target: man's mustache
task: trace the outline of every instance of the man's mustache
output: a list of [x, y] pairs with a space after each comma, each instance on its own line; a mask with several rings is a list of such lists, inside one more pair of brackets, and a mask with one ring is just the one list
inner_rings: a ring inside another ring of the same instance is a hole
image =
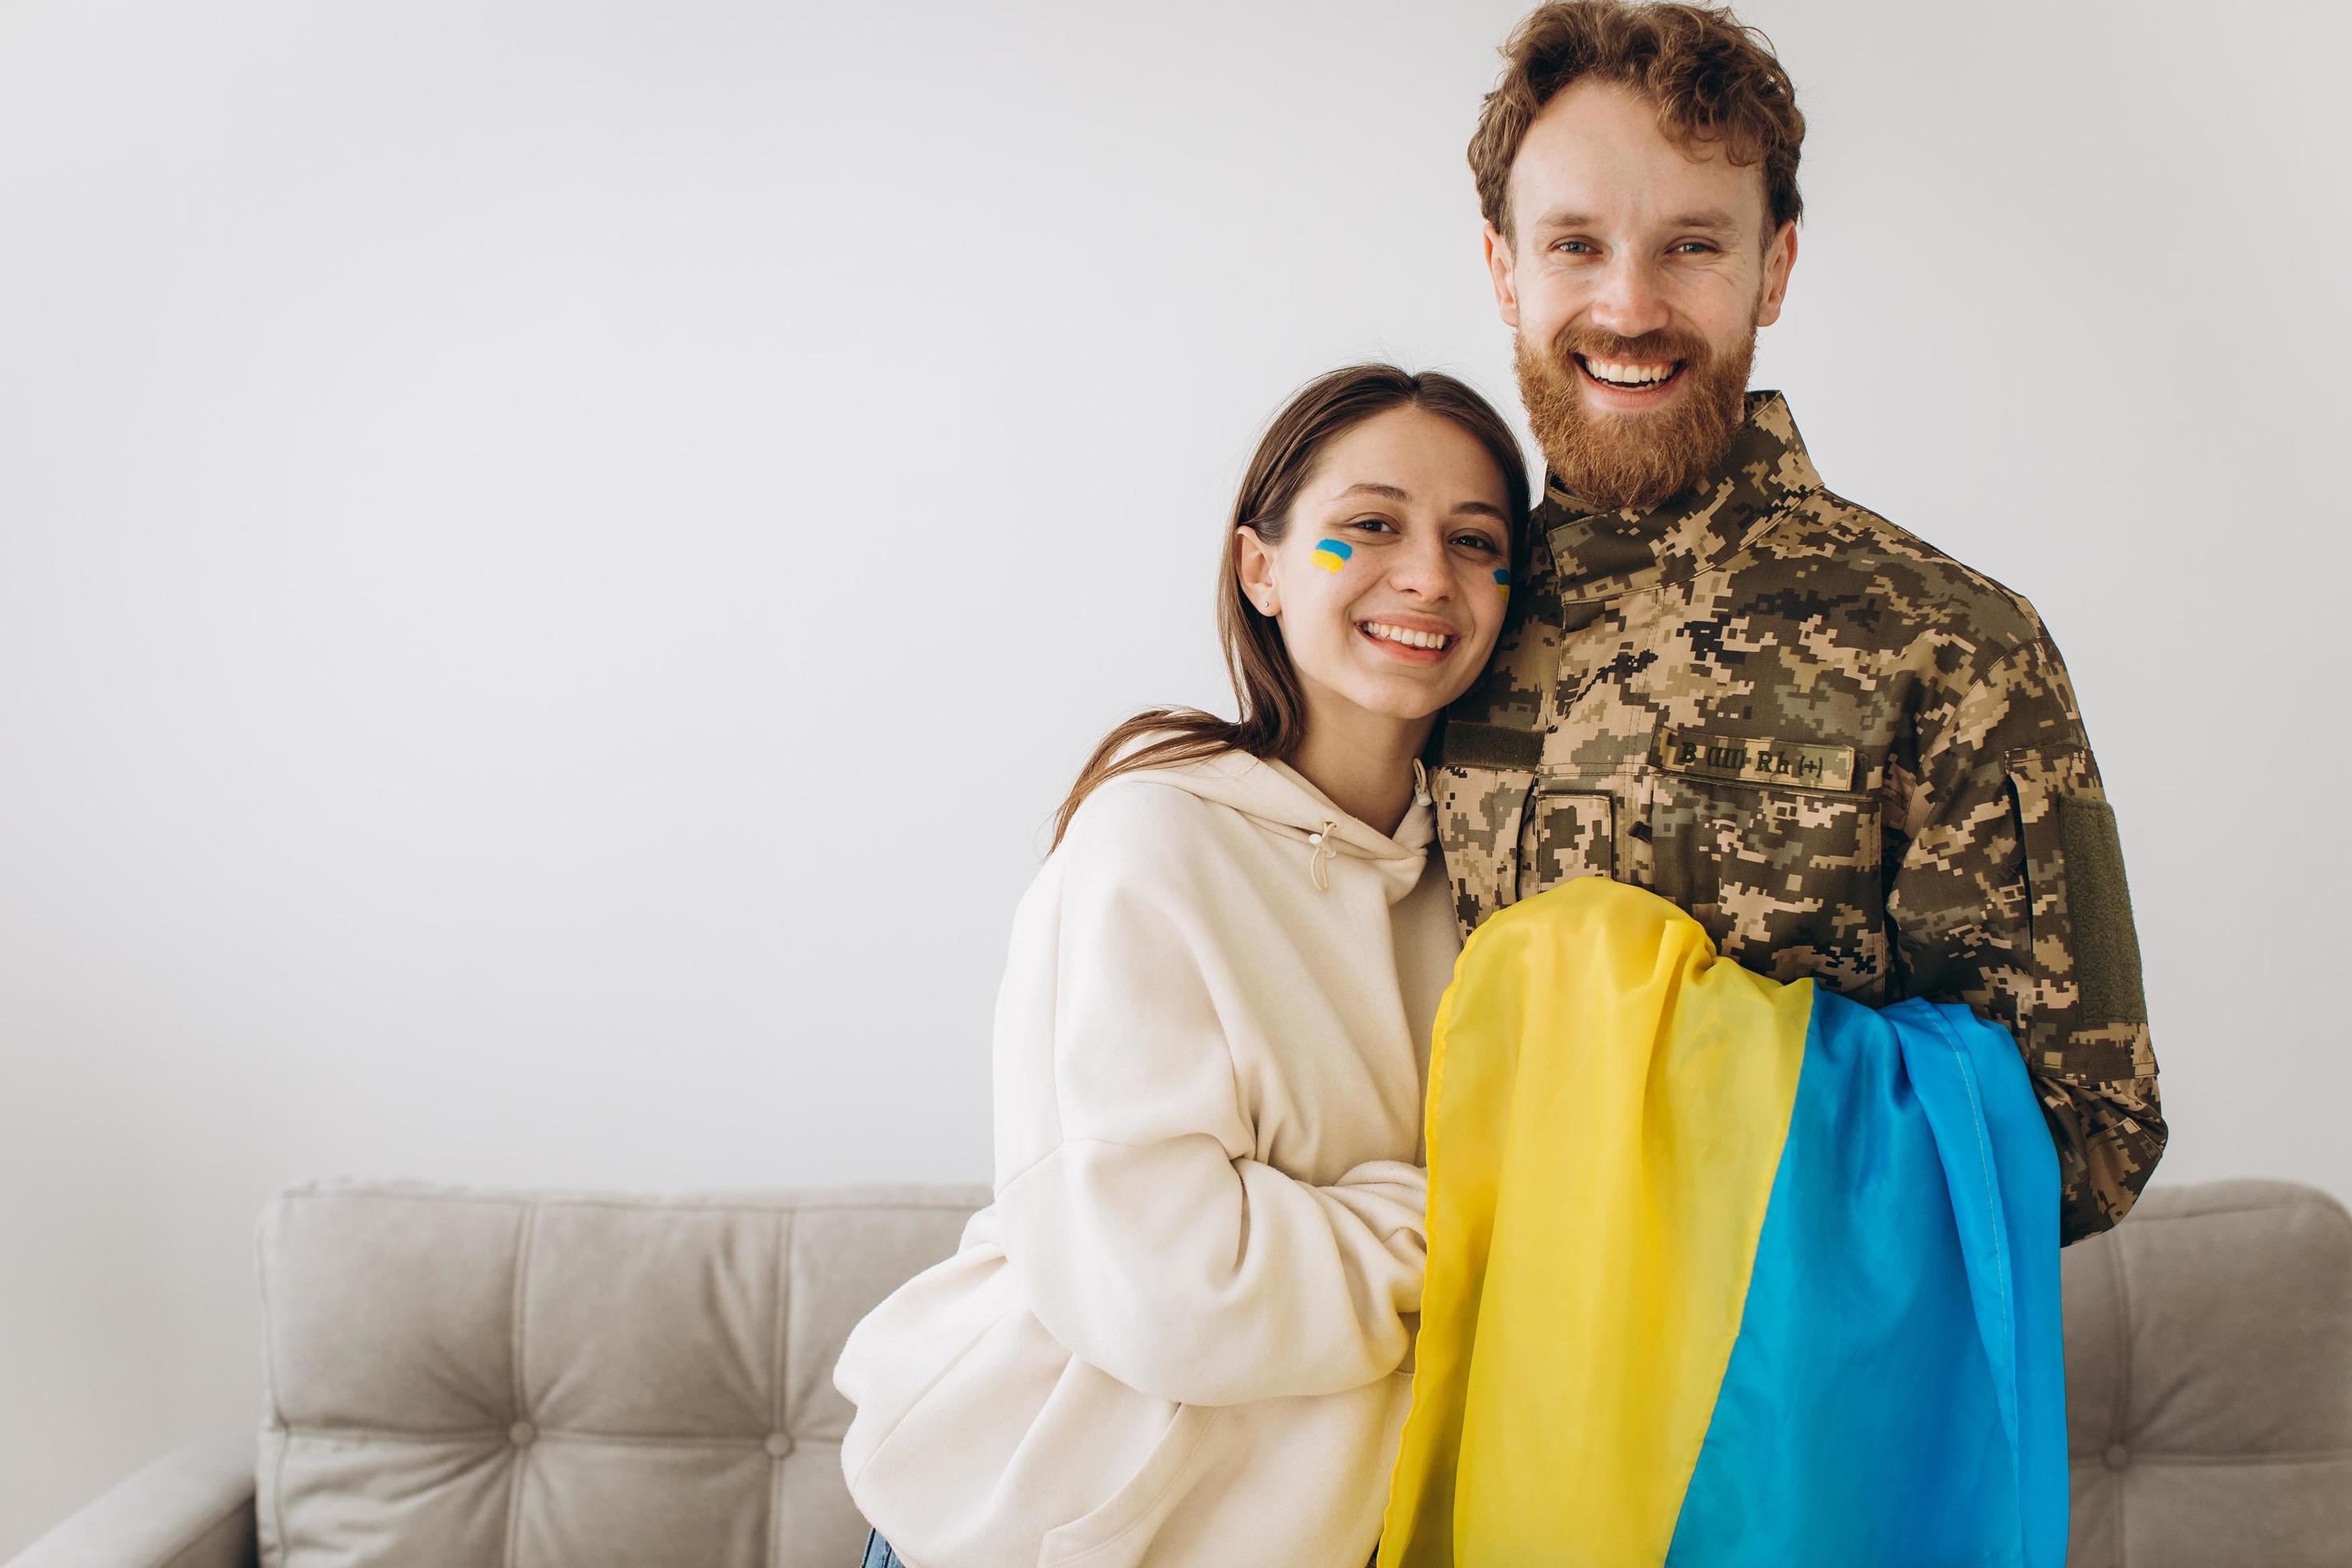
[[1663, 331], [1631, 337], [1581, 328], [1563, 330], [1553, 341], [1553, 353], [1558, 362], [1565, 368], [1572, 355], [1614, 362], [1653, 363], [1680, 361], [1697, 367], [1706, 363], [1709, 354], [1705, 341], [1680, 333]]

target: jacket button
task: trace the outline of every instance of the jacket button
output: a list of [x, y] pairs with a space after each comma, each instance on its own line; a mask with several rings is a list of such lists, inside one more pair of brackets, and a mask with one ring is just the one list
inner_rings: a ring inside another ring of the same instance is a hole
[[2115, 1471], [2121, 1471], [2126, 1468], [2129, 1463], [2129, 1453], [2125, 1446], [2119, 1443], [2107, 1447], [2104, 1455], [2104, 1461], [2108, 1468]]
[[763, 1447], [768, 1455], [776, 1458], [782, 1458], [792, 1451], [793, 1444], [790, 1436], [782, 1432], [771, 1433], [764, 1440]]
[[535, 1427], [528, 1421], [518, 1421], [510, 1426], [509, 1436], [511, 1443], [518, 1447], [527, 1446], [534, 1441], [537, 1435]]

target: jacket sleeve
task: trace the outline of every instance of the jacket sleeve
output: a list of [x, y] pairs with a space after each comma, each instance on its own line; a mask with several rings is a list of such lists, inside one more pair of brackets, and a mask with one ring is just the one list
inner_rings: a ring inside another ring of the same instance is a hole
[[[1047, 1151], [1000, 1184], [996, 1199], [1007, 1258], [1040, 1321], [1066, 1350], [1132, 1387], [1176, 1402], [1213, 1405], [1347, 1390], [1395, 1372], [1409, 1350], [1425, 1261], [1423, 1168], [1392, 1159], [1359, 1163], [1325, 1186], [1305, 1184], [1258, 1159], [1221, 1014], [1252, 1000], [1234, 994], [1203, 909], [1215, 894], [1176, 841], [1138, 858], [1093, 855], [1079, 832], [1084, 812], [1059, 852], [1067, 858], [1055, 920], [1049, 1052], [1018, 1058], [1052, 1074]], [[999, 1098], [1020, 1088], [1005, 1081], [1004, 1025], [1000, 1016]]]
[[1895, 778], [1906, 837], [1887, 900], [1897, 971], [1894, 995], [1958, 1001], [2011, 1030], [2022, 1051], [2059, 1152], [2062, 1245], [2109, 1228], [2131, 1208], [2167, 1142], [2118, 837], [2063, 663], [2045, 637], [2037, 636], [1990, 664], [1944, 710], [1923, 715], [1916, 773]]

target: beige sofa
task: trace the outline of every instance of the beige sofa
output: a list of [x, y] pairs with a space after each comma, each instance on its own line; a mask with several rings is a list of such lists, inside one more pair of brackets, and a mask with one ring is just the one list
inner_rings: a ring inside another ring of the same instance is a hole
[[[262, 1427], [172, 1455], [92, 1502], [18, 1558], [14, 1568], [854, 1568], [866, 1534], [838, 1473], [838, 1444], [850, 1413], [828, 1376], [848, 1326], [898, 1282], [951, 1250], [967, 1214], [988, 1196], [981, 1188], [871, 1187], [672, 1198], [475, 1192], [404, 1184], [331, 1182], [297, 1186], [272, 1201], [257, 1227], [266, 1375]], [[2073, 1563], [2147, 1567], [2352, 1564], [2352, 1216], [2326, 1194], [2282, 1183], [2238, 1182], [2154, 1190], [2121, 1228], [2064, 1255], [2074, 1514]]]

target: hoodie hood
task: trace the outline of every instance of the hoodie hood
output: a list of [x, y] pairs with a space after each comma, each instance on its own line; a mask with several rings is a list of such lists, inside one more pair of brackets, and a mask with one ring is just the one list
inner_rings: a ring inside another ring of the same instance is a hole
[[1381, 877], [1388, 901], [1392, 905], [1411, 891], [1423, 875], [1433, 837], [1433, 807], [1420, 790], [1393, 835], [1383, 834], [1343, 810], [1290, 765], [1234, 750], [1179, 766], [1139, 770], [1133, 775], [1169, 784], [1242, 813], [1265, 831], [1298, 842], [1303, 849], [1301, 873], [1326, 886], [1326, 860], [1338, 857], [1366, 863]]

